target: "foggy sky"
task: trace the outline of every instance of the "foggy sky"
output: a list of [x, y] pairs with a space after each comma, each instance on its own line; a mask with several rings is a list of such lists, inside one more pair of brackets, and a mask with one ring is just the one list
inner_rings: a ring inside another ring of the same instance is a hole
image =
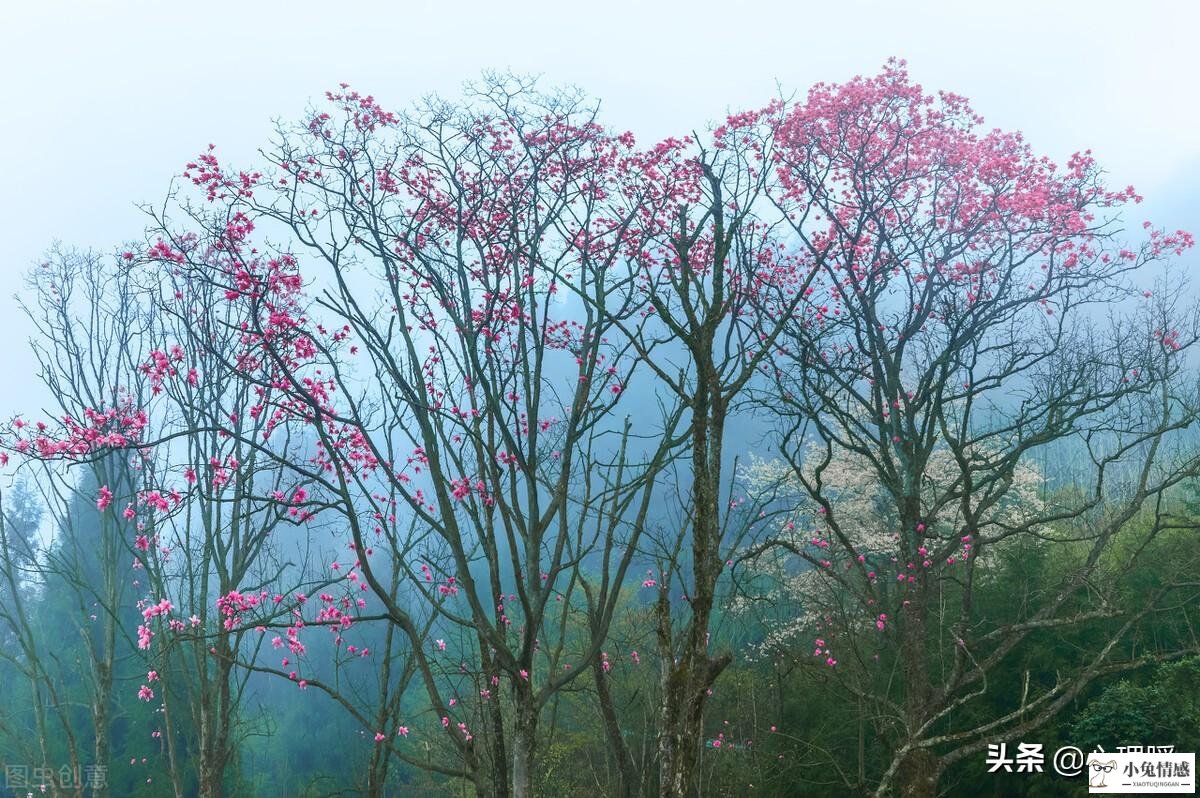
[[260, 0], [57, 2], [33, 0], [0, 5], [0, 69], [6, 92], [0, 135], [0, 226], [3, 237], [0, 302], [0, 415], [35, 413], [44, 403], [25, 342], [30, 331], [10, 296], [50, 242], [108, 250], [139, 235], [145, 220], [134, 203], [162, 201], [172, 175], [211, 141], [226, 161], [245, 164], [269, 136], [272, 118], [297, 118], [308, 102], [343, 80], [398, 110], [431, 90], [454, 96], [462, 82], [489, 68], [541, 74], [547, 85], [573, 83], [601, 98], [605, 124], [637, 133], [639, 142], [698, 130], [727, 111], [760, 106], [782, 90], [803, 93], [812, 83], [874, 72], [891, 54], [908, 59], [911, 74], [926, 87], [965, 94], [990, 125], [1023, 130], [1035, 149], [1061, 162], [1074, 150], [1092, 148], [1115, 185], [1134, 184], [1148, 199], [1128, 220], [1132, 230], [1146, 217], [1173, 228], [1200, 230], [1200, 95], [1194, 38], [1200, 18], [1197, 4], [1181, 2], [880, 2], [591, 2], [271, 2]]

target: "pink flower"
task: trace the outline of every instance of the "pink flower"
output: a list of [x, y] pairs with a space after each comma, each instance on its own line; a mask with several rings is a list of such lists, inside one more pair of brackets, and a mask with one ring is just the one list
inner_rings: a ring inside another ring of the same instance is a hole
[[409, 727], [403, 725], [398, 728], [397, 735], [407, 737], [410, 732]]
[[385, 739], [385, 735], [381, 732], [377, 732], [374, 736], [375, 742], [380, 742]]
[[102, 486], [99, 490], [96, 504], [98, 511], [103, 511], [111, 504], [113, 496], [111, 490], [106, 486]]
[[139, 690], [137, 695], [139, 699], [148, 702], [154, 698], [154, 693], [152, 689], [146, 685], [142, 685]]

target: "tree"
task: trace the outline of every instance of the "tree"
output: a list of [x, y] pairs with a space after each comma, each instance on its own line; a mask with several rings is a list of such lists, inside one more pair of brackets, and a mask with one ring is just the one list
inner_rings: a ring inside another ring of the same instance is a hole
[[[830, 667], [897, 668], [896, 688], [866, 693], [864, 699], [895, 714], [892, 760], [876, 785], [877, 794], [933, 795], [942, 769], [999, 738], [1043, 725], [1098, 675], [1185, 653], [1177, 648], [1120, 656], [1120, 648], [1150, 613], [1190, 597], [1186, 580], [1171, 577], [1142, 607], [1117, 609], [1108, 596], [1140, 557], [1138, 548], [1116, 572], [1101, 571], [1102, 555], [1119, 531], [1145, 507], [1158, 507], [1143, 542], [1176, 523], [1162, 507], [1162, 496], [1200, 466], [1190, 442], [1200, 406], [1184, 363], [1197, 335], [1196, 315], [1176, 282], [1143, 288], [1154, 265], [1192, 245], [1190, 235], [1152, 230], [1141, 247], [1118, 242], [1118, 212], [1136, 193], [1108, 190], [1090, 154], [1074, 154], [1064, 169], [1036, 156], [1018, 134], [981, 130], [982, 121], [959, 96], [931, 96], [909, 82], [902, 63], [892, 62], [877, 76], [814, 89], [779, 125], [780, 202], [803, 249], [821, 256], [818, 288], [779, 342], [775, 388], [763, 398], [779, 410], [781, 451], [823, 518], [817, 541], [777, 540], [837, 584], [851, 624], [879, 624], [889, 645], [878, 665], [856, 647], [846, 623], [831, 622], [814, 645]], [[1098, 636], [1076, 671], [1044, 685], [1010, 714], [960, 728], [961, 709], [988, 690], [989, 676], [1030, 632], [1114, 617], [1121, 621]], [[1030, 598], [1017, 616], [982, 624], [974, 600], [990, 550], [1027, 537], [1088, 541], [1062, 585]], [[827, 475], [847, 456], [862, 464], [886, 496], [895, 542], [883, 552], [870, 550], [853, 533], [854, 516], [841, 516]], [[1018, 476], [1039, 452], [1070, 452], [1078, 491], [1060, 494], [1042, 510], [1011, 517], [996, 510], [1018, 498]], [[815, 464], [803, 461], [810, 440], [823, 450]]]
[[[807, 446], [802, 459], [795, 463], [753, 458], [740, 474], [748, 495], [763, 497], [777, 530], [762, 544], [752, 548], [741, 572], [748, 578], [739, 588], [738, 611], [758, 617], [767, 629], [767, 637], [758, 644], [761, 655], [769, 657], [776, 653], [810, 652], [812, 638], [821, 637], [828, 618], [838, 618], [837, 625], [870, 633], [885, 630], [889, 617], [886, 611], [870, 617], [853, 600], [847, 609], [842, 581], [825, 576], [833, 561], [824, 555], [835, 533], [826, 516], [830, 516], [864, 560], [870, 580], [895, 570], [898, 519], [891, 498], [866, 459], [850, 451], [839, 451], [834, 459], [827, 458], [825, 448], [814, 443]], [[1010, 528], [1042, 518], [1047, 511], [1048, 482], [1039, 465], [1021, 462], [1014, 474], [1006, 497], [987, 508], [986, 525]], [[932, 451], [923, 473], [922, 498], [932, 504], [959, 480], [958, 464], [950, 450], [943, 448]], [[819, 480], [828, 509], [814, 501], [804, 487]], [[943, 522], [953, 527], [960, 523], [957, 506], [948, 507]], [[980, 561], [981, 569], [994, 564], [993, 559]], [[1043, 544], [1036, 536], [1029, 542], [1036, 548]], [[998, 578], [990, 570], [980, 578]], [[1022, 556], [1040, 556], [1040, 552], [1026, 552]], [[1004, 540], [994, 545], [1006, 549]]]
[[[695, 793], [698, 759], [704, 745], [704, 707], [716, 680], [732, 659], [731, 651], [712, 652], [711, 627], [728, 558], [754, 531], [756, 514], [734, 512], [737, 503], [721, 496], [729, 487], [726, 439], [732, 417], [751, 387], [817, 272], [806, 257], [796, 258], [777, 235], [781, 222], [767, 201], [774, 186], [774, 130], [783, 106], [773, 105], [761, 111], [735, 115], [712, 131], [710, 148], [691, 140], [660, 145], [677, 161], [677, 179], [668, 194], [673, 204], [650, 245], [630, 259], [630, 267], [643, 275], [648, 311], [656, 323], [630, 338], [656, 378], [663, 401], [673, 403], [685, 423], [680, 432], [687, 457], [674, 498], [678, 513], [675, 533], [663, 536], [651, 551], [657, 565], [655, 623], [661, 674], [661, 698], [659, 728], [659, 785], [662, 795], [681, 796]], [[611, 721], [608, 726], [622, 762], [629, 759]]]
[[[282, 129], [267, 172], [233, 174], [208, 153], [187, 170], [214, 205], [187, 208], [191, 228], [176, 228], [162, 218], [146, 257], [178, 275], [181, 307], [187, 307], [195, 286], [213, 286], [238, 308], [243, 348], [228, 364], [261, 391], [242, 412], [268, 419], [262, 435], [247, 436], [225, 424], [220, 431], [270, 455], [312, 486], [293, 502], [306, 517], [336, 514], [346, 523], [355, 557], [348, 574], [379, 604], [384, 618], [404, 633], [432, 715], [462, 764], [441, 770], [471, 779], [480, 792], [531, 794], [540, 710], [598, 657], [660, 473], [673, 454], [671, 437], [643, 438], [619, 408], [637, 365], [628, 336], [644, 323], [636, 280], [609, 267], [644, 242], [648, 203], [665, 203], [635, 177], [656, 157], [635, 152], [629, 136], [612, 136], [594, 121], [595, 109], [576, 94], [542, 95], [517, 80], [488, 80], [462, 108], [435, 101], [405, 118], [385, 111], [373, 99], [348, 90], [329, 95], [333, 113], [317, 112], [298, 129]], [[251, 242], [256, 226], [285, 232], [312, 264], [327, 267], [305, 302], [298, 255], [286, 249], [264, 256]], [[317, 455], [300, 461], [271, 447], [281, 430], [301, 428], [317, 438]], [[476, 699], [447, 700], [447, 661], [478, 679]], [[454, 654], [428, 640], [434, 624], [468, 633]], [[583, 633], [567, 628], [586, 603], [592, 622]], [[499, 693], [503, 681], [512, 716], [505, 717]], [[394, 729], [377, 729], [380, 742], [396, 736]], [[467, 724], [473, 708], [483, 726]]]
[[[82, 760], [72, 736], [91, 738], [91, 764], [110, 768], [114, 719], [122, 713], [116, 692], [136, 652], [130, 619], [132, 595], [138, 583], [126, 571], [133, 548], [135, 526], [130, 517], [115, 510], [97, 515], [97, 509], [117, 501], [119, 507], [134, 507], [145, 484], [141, 453], [103, 445], [102, 438], [120, 445], [133, 438], [146, 417], [142, 408], [149, 396], [139, 391], [139, 345], [150, 324], [131, 282], [106, 269], [103, 257], [55, 246], [27, 278], [28, 293], [22, 306], [38, 333], [32, 344], [40, 369], [38, 376], [48, 390], [61, 424], [13, 422], [17, 431], [31, 434], [14, 442], [18, 451], [37, 452], [27, 465], [35, 476], [43, 506], [53, 521], [54, 535], [36, 565], [37, 581], [44, 592], [39, 608], [41, 622], [61, 628], [63, 639], [45, 642], [58, 668], [53, 680], [64, 693], [72, 692], [69, 684], [77, 678], [90, 723], [86, 733], [77, 728], [67, 735], [72, 750], [69, 759], [74, 773], [80, 773]], [[93, 787], [97, 795], [107, 794], [107, 783]], [[77, 794], [82, 794], [82, 779], [73, 784]], [[77, 469], [62, 467], [73, 462], [83, 465]]]
[[[180, 324], [206, 340], [210, 348], [232, 348], [228, 330], [195, 293], [191, 316], [180, 320], [161, 310], [158, 284], [143, 285], [145, 275], [129, 258], [57, 249], [30, 275], [27, 311], [41, 335], [34, 343], [43, 379], [63, 418], [58, 431], [43, 421], [34, 425], [34, 438], [16, 443], [39, 454], [31, 463], [57, 532], [36, 570], [44, 591], [43, 622], [75, 629], [81, 646], [65, 650], [84, 679], [92, 718], [93, 764], [110, 768], [113, 715], [126, 715], [116, 691], [135, 678], [137, 697], [149, 703], [157, 697], [163, 725], [153, 733], [163, 749], [174, 794], [195, 789], [203, 796], [222, 794], [237, 738], [238, 713], [247, 671], [234, 671], [235, 658], [253, 662], [261, 642], [222, 624], [217, 599], [249, 579], [268, 581], [276, 577], [271, 532], [290, 517], [271, 497], [280, 476], [208, 420], [213, 416], [247, 436], [258, 434], [265, 421], [226, 412], [252, 390], [219, 368], [220, 360], [199, 358], [175, 380], [166, 379], [180, 368], [182, 350], [168, 343]], [[185, 451], [200, 469], [168, 469], [175, 451]], [[146, 440], [152, 435], [162, 439], [158, 448]]]

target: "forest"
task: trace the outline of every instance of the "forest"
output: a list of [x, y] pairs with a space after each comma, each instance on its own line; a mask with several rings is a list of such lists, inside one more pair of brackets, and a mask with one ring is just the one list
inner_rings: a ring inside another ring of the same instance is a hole
[[19, 289], [49, 407], [32, 406], [0, 426], [0, 752], [6, 796], [487, 796], [1068, 796], [1088, 793], [1087, 775], [1057, 771], [1056, 750], [1157, 744], [1200, 750], [1200, 370], [1200, 299], [1188, 277], [1193, 236], [1140, 220], [1135, 188], [1112, 186], [1089, 150], [1056, 164], [1017, 133], [990, 127], [963, 96], [918, 86], [894, 59], [878, 71], [729, 114], [706, 130], [648, 143], [608, 123], [589, 94], [511, 73], [486, 73], [455, 98], [431, 97], [399, 111], [345, 83], [276, 128], [250, 163], [230, 164], [215, 145], [190, 157], [159, 200], [143, 205], [145, 229], [119, 232], [104, 252], [53, 243]]

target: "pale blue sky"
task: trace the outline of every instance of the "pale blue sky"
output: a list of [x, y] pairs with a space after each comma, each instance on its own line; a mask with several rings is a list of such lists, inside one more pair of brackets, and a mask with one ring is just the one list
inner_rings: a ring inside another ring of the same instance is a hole
[[295, 117], [310, 100], [343, 79], [398, 109], [428, 91], [451, 93], [487, 67], [541, 73], [548, 83], [576, 83], [602, 99], [606, 123], [635, 131], [642, 141], [701, 127], [730, 109], [759, 106], [781, 87], [802, 92], [815, 81], [836, 81], [877, 69], [890, 54], [906, 58], [917, 81], [967, 95], [992, 125], [1023, 130], [1036, 148], [1059, 160], [1075, 149], [1092, 148], [1118, 184], [1134, 183], [1148, 200], [1139, 213], [1171, 226], [1200, 230], [1200, 86], [1195, 37], [1200, 21], [1200, 4], [1188, 2], [863, 2], [531, 2], [264, 2], [260, 0], [60, 2], [29, 0], [4, 4], [0, 13], [0, 70], [6, 90], [0, 136], [0, 226], [4, 242], [0, 304], [1, 415], [40, 406], [24, 341], [29, 332], [10, 298], [22, 274], [55, 238], [74, 246], [108, 248], [137, 235], [143, 223], [134, 202], [161, 200], [171, 176], [208, 141], [242, 162], [266, 139], [272, 117]]

